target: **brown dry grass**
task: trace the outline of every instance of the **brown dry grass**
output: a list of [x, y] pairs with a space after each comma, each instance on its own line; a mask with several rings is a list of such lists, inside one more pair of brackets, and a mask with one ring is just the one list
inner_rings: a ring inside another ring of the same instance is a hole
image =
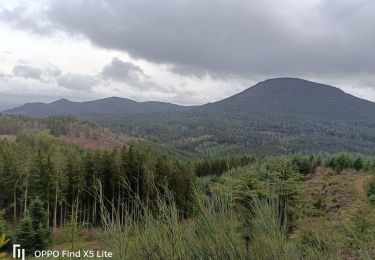
[[321, 217], [333, 220], [341, 220], [357, 210], [357, 208], [364, 199], [364, 187], [367, 176], [352, 170], [343, 172], [339, 174], [329, 168], [319, 167], [314, 174], [310, 175], [304, 182], [304, 192], [297, 199], [299, 202], [297, 206], [301, 219], [306, 223], [317, 217]]

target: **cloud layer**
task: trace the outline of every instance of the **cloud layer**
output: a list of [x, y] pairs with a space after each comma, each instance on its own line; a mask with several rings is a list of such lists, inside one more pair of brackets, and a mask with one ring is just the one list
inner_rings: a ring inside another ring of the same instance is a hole
[[68, 73], [57, 78], [57, 84], [62, 87], [75, 90], [89, 90], [98, 83], [98, 80], [91, 76], [87, 75]]
[[354, 74], [362, 72], [375, 73], [375, 53], [372, 48], [375, 44], [375, 2], [364, 0], [331, 0], [301, 1], [281, 0], [276, 2], [269, 0], [249, 0], [228, 1], [224, 0], [182, 1], [163, 0], [159, 1], [133, 0], [122, 0], [104, 1], [100, 0], [84, 1], [53, 1], [46, 14], [49, 20], [55, 27], [70, 33], [84, 35], [100, 47], [125, 51], [136, 57], [159, 63], [168, 63], [175, 67], [175, 72], [187, 74], [199, 74], [206, 72], [215, 75], [239, 75], [243, 76], [285, 74]]
[[103, 69], [103, 70], [101, 74], [103, 78], [107, 80], [112, 80], [127, 83], [136, 83], [138, 86], [138, 82], [145, 78], [149, 78], [148, 77], [143, 71], [140, 67], [130, 62], [124, 62], [117, 58], [113, 58], [110, 64], [106, 65]]
[[[33, 36], [53, 38], [61, 33], [71, 39], [87, 39], [96, 47], [103, 50], [116, 50], [127, 55], [130, 59], [115, 58], [94, 73], [84, 73], [64, 70], [56, 67], [44, 68], [22, 64], [14, 65], [13, 74], [27, 79], [54, 82], [61, 88], [85, 92], [107, 90], [112, 94], [127, 94], [129, 98], [141, 92], [144, 98], [153, 97], [184, 103], [184, 99], [206, 101], [213, 101], [209, 98], [219, 92], [222, 98], [258, 81], [273, 77], [289, 76], [306, 78], [338, 86], [352, 93], [374, 100], [375, 78], [375, 1], [361, 0], [306, 0], [302, 1], [290, 0], [239, 0], [235, 1], [219, 0], [163, 0], [157, 1], [135, 0], [94, 0], [86, 1], [68, 0], [64, 1], [50, 0], [34, 5], [20, 6], [12, 9], [0, 8], [0, 20], [14, 29], [30, 32]], [[147, 71], [142, 60], [153, 65]], [[237, 85], [227, 89], [232, 83]]]
[[13, 68], [13, 74], [16, 76], [27, 78], [37, 79], [41, 79], [42, 71], [41, 69], [26, 65], [18, 65]]

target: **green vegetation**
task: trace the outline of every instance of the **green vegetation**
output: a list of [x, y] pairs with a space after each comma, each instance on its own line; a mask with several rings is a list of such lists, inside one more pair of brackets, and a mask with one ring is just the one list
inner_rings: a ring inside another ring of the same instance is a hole
[[367, 188], [367, 190], [366, 194], [368, 198], [371, 203], [375, 204], [375, 176], [372, 176], [369, 181]]
[[218, 159], [206, 160], [201, 161], [195, 164], [195, 172], [197, 176], [218, 175], [218, 176], [231, 169], [236, 168], [243, 166], [248, 165], [252, 163], [256, 160], [255, 156], [245, 156], [239, 157], [231, 157]]
[[15, 235], [14, 242], [21, 244], [26, 250], [26, 252], [30, 254], [37, 250], [43, 250], [47, 248], [50, 243], [50, 236], [49, 229], [47, 223], [47, 215], [42, 203], [39, 199], [34, 199], [31, 203], [29, 208], [26, 212], [24, 217], [21, 221]]
[[[375, 210], [362, 195], [360, 189], [355, 191], [355, 184], [364, 176], [357, 173], [331, 171], [321, 167], [310, 180], [317, 183], [322, 192], [331, 192], [329, 199], [334, 201], [340, 199], [340, 207], [327, 208], [322, 197], [309, 197], [310, 192], [316, 192], [316, 187], [303, 180], [292, 158], [284, 157], [268, 157], [252, 165], [232, 170], [226, 173], [216, 181], [210, 182], [208, 187], [203, 186], [195, 190], [196, 204], [196, 214], [187, 220], [181, 221], [173, 198], [167, 195], [158, 197], [158, 208], [162, 209], [157, 214], [149, 212], [142, 204], [138, 204], [144, 214], [132, 217], [123, 225], [119, 219], [112, 220], [109, 212], [104, 211], [103, 227], [104, 245], [122, 259], [327, 259], [372, 259], [375, 255], [375, 247], [374, 223]], [[320, 215], [307, 213], [310, 207], [320, 211]], [[349, 187], [353, 189], [352, 194], [344, 197]], [[329, 184], [341, 179], [343, 183]]]
[[[146, 205], [153, 206], [151, 199], [159, 187], [150, 187], [156, 178], [160, 184], [165, 185], [172, 190], [179, 208], [187, 216], [191, 211], [191, 187], [194, 176], [192, 167], [176, 160], [159, 155], [154, 155], [151, 150], [141, 151], [131, 147], [110, 151], [90, 150], [74, 145], [39, 136], [31, 136], [23, 135], [18, 137], [16, 144], [5, 140], [0, 141], [0, 171], [1, 187], [4, 194], [2, 198], [2, 207], [9, 208], [8, 215], [12, 215], [12, 220], [16, 221], [24, 217], [29, 205], [31, 198], [38, 196], [46, 206], [48, 219], [45, 223], [51, 223], [55, 229], [59, 226], [63, 226], [73, 210], [72, 205], [78, 200], [78, 207], [77, 212], [79, 221], [95, 224], [98, 220], [97, 202], [90, 191], [98, 180], [103, 184], [106, 200], [113, 204], [107, 206], [112, 207], [111, 211], [126, 206], [121, 204], [119, 198], [129, 197], [134, 195], [139, 196]], [[120, 184], [124, 182], [129, 187], [126, 191]]]
[[0, 259], [2, 259], [6, 257], [8, 255], [4, 252], [2, 252], [3, 248], [6, 246], [9, 241], [9, 240], [6, 239], [5, 235], [0, 235]]
[[370, 259], [375, 257], [375, 176], [375, 158], [352, 153], [320, 154], [295, 154], [280, 148], [277, 154], [284, 150], [284, 155], [243, 154], [235, 146], [216, 145], [209, 140], [198, 140], [198, 144], [184, 143], [162, 146], [148, 140], [109, 149], [91, 149], [54, 137], [60, 135], [74, 135], [76, 130], [82, 133], [81, 123], [70, 117], [56, 117], [44, 119], [31, 119], [19, 117], [4, 117], [4, 127], [10, 122], [15, 123], [15, 131], [0, 127], [3, 134], [17, 134], [14, 140], [0, 139], [0, 242], [1, 249], [9, 254], [13, 242], [21, 243], [29, 254], [38, 249], [55, 248], [69, 250], [100, 248], [112, 251], [116, 259], [353, 259]]

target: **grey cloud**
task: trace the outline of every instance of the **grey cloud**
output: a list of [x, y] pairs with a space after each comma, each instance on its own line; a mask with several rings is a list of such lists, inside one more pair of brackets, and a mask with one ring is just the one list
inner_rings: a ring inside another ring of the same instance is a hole
[[[125, 62], [117, 58], [113, 58], [111, 62], [105, 66], [100, 74], [101, 78], [105, 81], [114, 81], [124, 83], [128, 86], [128, 90], [132, 89], [132, 91], [137, 93], [141, 93], [146, 96], [151, 94], [154, 95], [160, 95], [164, 96], [166, 95], [173, 101], [175, 100], [180, 102], [185, 94], [185, 102], [192, 102], [186, 99], [194, 94], [194, 93], [186, 89], [182, 86], [173, 87], [175, 86], [165, 85], [161, 84], [154, 79], [143, 71], [141, 67], [131, 62]], [[138, 90], [142, 90], [141, 92]]]
[[60, 76], [62, 73], [62, 71], [57, 67], [51, 64], [49, 64], [43, 71], [43, 75], [47, 76], [54, 77], [54, 78]]
[[107, 65], [103, 68], [102, 73], [102, 77], [105, 79], [109, 79], [121, 82], [137, 81], [141, 80], [141, 77], [145, 78], [149, 78], [148, 77], [143, 71], [140, 67], [130, 62], [124, 62], [117, 58], [113, 58], [110, 64]]
[[68, 89], [79, 90], [91, 90], [91, 88], [97, 84], [98, 84], [98, 80], [94, 77], [88, 75], [76, 74], [69, 73], [61, 76], [57, 78], [57, 84], [62, 87], [64, 87]]
[[139, 66], [134, 64], [131, 62], [124, 62], [117, 58], [113, 58], [111, 62], [104, 67], [100, 75], [103, 80], [108, 81], [115, 81], [119, 82], [124, 83], [132, 87], [143, 90], [154, 90], [162, 92], [173, 92], [177, 91], [176, 88], [171, 87], [163, 86], [159, 84], [151, 77], [144, 72]]
[[354, 1], [344, 0], [301, 1], [243, 0], [234, 1], [218, 0], [194, 1], [170, 1], [122, 0], [104, 1], [100, 0], [82, 1], [60, 1], [54, 0], [46, 14], [50, 21], [55, 27], [71, 33], [84, 35], [101, 47], [126, 51], [135, 57], [143, 58], [155, 62], [169, 64], [176, 67], [173, 71], [185, 74], [201, 75], [207, 73], [222, 75], [305, 75], [311, 73], [318, 74], [345, 73], [375, 72], [375, 53], [372, 48], [375, 44], [375, 20], [373, 16], [375, 9], [375, 1], [359, 0]]
[[40, 12], [36, 12], [29, 10], [26, 6], [22, 6], [18, 7], [13, 10], [8, 10], [0, 6], [0, 20], [9, 24], [13, 27], [17, 29], [25, 30], [30, 31], [34, 33], [41, 34], [49, 34], [55, 31], [56, 29], [49, 21], [45, 16], [45, 13], [41, 11]]
[[[48, 82], [53, 81], [62, 74], [62, 71], [57, 67], [51, 64], [49, 64], [46, 66], [42, 68], [38, 68], [33, 66], [27, 65], [27, 61], [23, 61], [18, 65], [13, 68], [13, 75], [16, 76], [26, 78], [30, 78], [38, 80], [45, 82], [50, 81]], [[11, 78], [11, 75], [4, 75], [3, 77]], [[0, 72], [0, 77], [2, 77], [1, 74]]]
[[212, 74], [216, 74], [217, 73], [210, 72], [210, 73], [206, 70], [194, 67], [190, 65], [173, 65], [172, 67], [171, 65], [170, 71], [171, 71], [177, 74], [189, 76], [193, 76], [197, 78], [202, 79], [206, 77], [209, 73], [211, 76], [215, 76]]
[[22, 77], [24, 78], [41, 79], [42, 71], [41, 69], [26, 65], [18, 65], [13, 68], [13, 74], [16, 76]]

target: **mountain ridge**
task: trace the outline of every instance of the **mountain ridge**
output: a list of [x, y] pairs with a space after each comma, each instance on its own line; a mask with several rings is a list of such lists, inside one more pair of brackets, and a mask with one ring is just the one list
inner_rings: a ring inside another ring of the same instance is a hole
[[128, 114], [148, 113], [153, 112], [180, 111], [192, 108], [188, 106], [182, 106], [166, 102], [152, 101], [138, 102], [130, 99], [118, 97], [109, 97], [107, 98], [78, 102], [68, 100], [64, 98], [48, 103], [37, 102], [35, 103], [27, 103], [21, 106], [6, 110], [1, 113], [5, 114], [9, 114], [33, 116], [37, 116], [68, 115], [77, 116], [87, 114], [115, 114], [119, 113]]
[[[113, 98], [86, 102], [84, 107], [77, 116], [83, 119], [96, 122], [103, 126], [116, 129], [128, 135], [146, 139], [151, 139], [158, 142], [174, 144], [184, 140], [201, 140], [201, 136], [210, 136], [209, 142], [234, 145], [249, 152], [260, 149], [265, 153], [274, 151], [276, 147], [284, 146], [286, 142], [291, 150], [297, 152], [336, 152], [342, 150], [367, 154], [375, 154], [375, 103], [358, 98], [339, 89], [331, 86], [295, 78], [278, 78], [263, 81], [235, 95], [216, 102], [194, 107], [184, 107], [162, 103], [162, 109], [159, 102], [147, 102], [141, 103], [120, 98]], [[12, 111], [25, 115], [34, 115], [45, 114], [46, 108], [42, 105], [34, 107], [30, 104]], [[69, 103], [65, 111], [78, 108]], [[121, 105], [124, 100], [127, 111]], [[67, 103], [66, 99], [56, 103]], [[50, 114], [54, 109], [49, 109]], [[109, 110], [107, 104], [111, 105]]]
[[218, 101], [196, 106], [183, 106], [165, 102], [153, 101], [138, 102], [127, 98], [119, 97], [110, 97], [94, 100], [78, 102], [68, 100], [64, 98], [48, 103], [37, 102], [35, 103], [27, 103], [22, 106], [17, 107], [3, 111], [4, 114], [12, 114], [34, 116], [69, 115], [78, 116], [88, 114], [132, 114], [162, 112], [177, 112], [189, 110], [219, 112], [240, 112], [263, 113], [266, 111], [270, 113], [294, 113], [321, 116], [333, 118], [347, 118], [362, 117], [360, 118], [372, 117], [375, 112], [375, 103], [349, 94], [340, 89], [333, 86], [297, 78], [288, 77], [269, 79], [259, 82], [253, 86], [248, 88], [241, 92]]

